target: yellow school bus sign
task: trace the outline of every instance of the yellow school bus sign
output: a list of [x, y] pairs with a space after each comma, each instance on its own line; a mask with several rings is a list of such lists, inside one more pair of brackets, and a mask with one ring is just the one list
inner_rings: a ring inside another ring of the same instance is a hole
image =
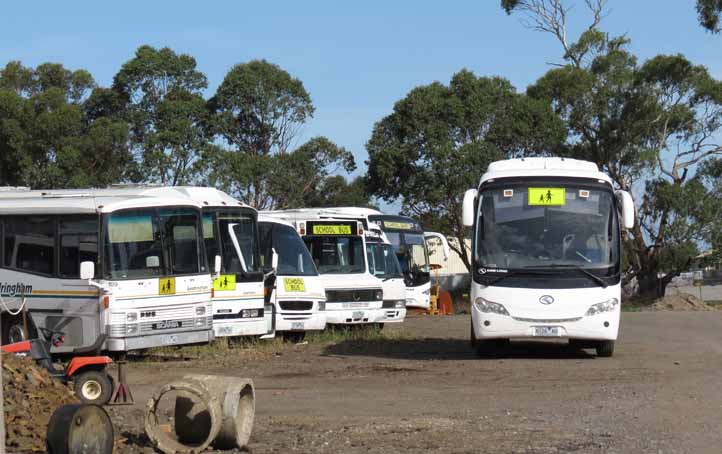
[[231, 291], [236, 289], [236, 276], [233, 274], [224, 274], [217, 278], [213, 282], [213, 289], [216, 291]]
[[159, 295], [172, 295], [176, 293], [175, 288], [175, 277], [167, 277], [165, 278], [159, 278]]
[[565, 188], [530, 188], [528, 190], [528, 205], [533, 206], [564, 206], [566, 201], [565, 198]]
[[305, 283], [303, 278], [284, 278], [284, 290], [287, 292], [305, 292]]

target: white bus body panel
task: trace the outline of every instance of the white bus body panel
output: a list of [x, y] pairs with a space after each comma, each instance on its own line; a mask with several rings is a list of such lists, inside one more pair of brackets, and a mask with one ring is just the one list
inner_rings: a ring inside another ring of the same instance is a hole
[[416, 287], [406, 287], [406, 306], [411, 307], [425, 309], [429, 309], [430, 305], [430, 290], [431, 284], [428, 282]]
[[[325, 311], [320, 310], [319, 304], [326, 302], [325, 290], [321, 276], [281, 276], [277, 277], [276, 286], [273, 297], [276, 305], [276, 331], [308, 331], [325, 329], [327, 321], [327, 316]], [[286, 291], [285, 279], [303, 279], [305, 292]], [[310, 308], [306, 310], [292, 310], [292, 308], [300, 302], [310, 303]]]
[[[620, 316], [620, 304], [616, 305], [614, 310], [590, 316], [585, 315], [591, 305], [604, 302], [615, 297], [620, 302], [621, 288], [619, 284], [605, 288], [597, 287], [570, 289], [529, 289], [502, 287], [484, 287], [476, 283], [472, 283], [471, 299], [472, 303], [472, 324], [476, 339], [506, 338], [535, 338], [535, 327], [546, 326], [559, 327], [559, 338], [566, 338], [596, 340], [617, 340]], [[478, 297], [504, 305], [510, 316], [480, 312], [474, 302]], [[550, 296], [554, 299], [553, 303], [545, 305], [540, 302], [541, 296]], [[489, 322], [487, 327], [484, 322]]]
[[[385, 311], [382, 307], [383, 300], [375, 300], [359, 302], [354, 301], [326, 302], [327, 324], [350, 324], [383, 323], [386, 317]], [[321, 274], [322, 280], [325, 290], [375, 290], [382, 289], [381, 281], [367, 273], [360, 273], [356, 274]]]
[[[402, 277], [395, 279], [390, 279], [382, 282], [383, 295], [384, 301], [407, 301], [406, 299], [408, 290]], [[385, 320], [381, 321], [383, 323], [399, 323], [404, 321], [407, 312], [405, 307], [403, 308], [391, 307], [393, 308], [386, 307], [384, 310]]]
[[242, 316], [243, 314], [252, 315], [254, 310], [259, 315], [264, 309], [264, 289], [263, 282], [237, 282], [235, 290], [214, 291], [214, 295], [212, 299], [213, 313], [213, 328], [216, 337], [248, 336], [265, 335], [269, 332], [265, 311], [262, 316]]
[[[111, 281], [98, 281], [110, 294], [109, 308], [103, 311], [107, 326], [106, 348], [111, 351], [125, 351], [172, 345], [180, 345], [213, 341], [210, 293], [211, 284], [209, 275], [175, 276], [175, 294], [159, 295], [160, 278], [133, 280]], [[135, 314], [134, 321], [129, 321], [128, 314]]]

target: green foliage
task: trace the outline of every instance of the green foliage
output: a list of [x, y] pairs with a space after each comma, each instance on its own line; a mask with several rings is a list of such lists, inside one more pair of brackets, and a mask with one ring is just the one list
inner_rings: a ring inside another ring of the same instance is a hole
[[[465, 190], [475, 186], [490, 162], [505, 157], [544, 153], [564, 140], [565, 134], [561, 123], [546, 103], [516, 93], [514, 87], [505, 79], [497, 77], [477, 77], [469, 71], [463, 70], [453, 76], [449, 86], [436, 83], [416, 88], [394, 106], [394, 112], [376, 124], [367, 146], [369, 155], [367, 185], [369, 192], [388, 201], [403, 197], [403, 211], [425, 220], [427, 228], [463, 238], [465, 233], [461, 220], [461, 198]], [[466, 258], [465, 244], [461, 242], [459, 251], [462, 258]]]
[[58, 64], [45, 63], [34, 69], [24, 67], [18, 62], [10, 62], [0, 72], [0, 185], [24, 185], [41, 188], [54, 188], [100, 186], [125, 178], [132, 158], [127, 146], [128, 138], [128, 129], [125, 123], [114, 118], [102, 115], [88, 117], [85, 106], [95, 88], [95, 82], [87, 71], [81, 70], [71, 71]]
[[212, 130], [219, 139], [227, 144], [227, 148], [217, 148], [208, 152], [206, 159], [210, 166], [209, 181], [220, 186], [259, 209], [296, 207], [305, 205], [304, 199], [310, 196], [326, 177], [341, 170], [349, 172], [355, 169], [353, 154], [324, 137], [313, 138], [294, 150], [290, 150], [300, 127], [312, 116], [314, 109], [309, 95], [301, 82], [279, 67], [265, 61], [252, 61], [234, 66], [225, 77], [216, 94], [209, 102], [209, 108], [213, 113]]
[[315, 188], [304, 197], [303, 206], [308, 207], [338, 207], [345, 206], [368, 207], [374, 207], [365, 189], [365, 181], [363, 177], [358, 177], [349, 182], [341, 175], [333, 175], [325, 178], [318, 183]]
[[700, 24], [709, 31], [713, 33], [719, 33], [721, 29], [720, 26], [720, 16], [722, 13], [722, 0], [697, 0], [696, 7]]
[[112, 106], [120, 100], [127, 102], [125, 116], [131, 126], [134, 149], [141, 156], [142, 170], [148, 180], [170, 185], [191, 184], [203, 170], [200, 154], [211, 145], [207, 128], [210, 119], [201, 91], [208, 86], [205, 75], [196, 69], [196, 60], [187, 54], [177, 54], [169, 48], [156, 49], [146, 45], [138, 48], [134, 58], [124, 64], [114, 78], [113, 87], [118, 97], [104, 100]]
[[722, 83], [713, 79], [704, 67], [694, 65], [681, 55], [659, 55], [639, 65], [635, 57], [625, 49], [627, 39], [610, 39], [602, 34], [584, 44], [570, 45], [572, 49], [594, 43], [596, 55], [584, 66], [568, 65], [550, 70], [527, 90], [530, 96], [547, 102], [564, 121], [570, 133], [568, 141], [555, 150], [556, 154], [595, 162], [611, 176], [617, 187], [638, 193], [638, 222], [625, 241], [625, 259], [629, 267], [628, 278], [637, 277], [640, 293], [660, 295], [672, 278], [689, 267], [701, 246], [713, 244], [720, 225], [722, 206], [721, 199], [713, 193], [713, 185], [704, 173], [695, 173], [698, 165], [703, 165], [722, 153], [722, 148], [714, 140], [722, 125]]

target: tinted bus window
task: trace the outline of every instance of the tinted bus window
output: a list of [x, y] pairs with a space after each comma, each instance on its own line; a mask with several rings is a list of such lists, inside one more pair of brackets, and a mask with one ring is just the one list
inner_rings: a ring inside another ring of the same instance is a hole
[[91, 216], [70, 216], [72, 217], [63, 218], [58, 221], [58, 230], [60, 246], [60, 265], [59, 276], [67, 278], [79, 278], [80, 266], [82, 262], [89, 261], [97, 264], [98, 260], [98, 221], [97, 217]]
[[54, 273], [55, 249], [55, 224], [53, 218], [37, 216], [24, 216], [20, 217], [8, 217], [5, 221], [4, 248], [4, 265], [11, 268], [49, 275]]

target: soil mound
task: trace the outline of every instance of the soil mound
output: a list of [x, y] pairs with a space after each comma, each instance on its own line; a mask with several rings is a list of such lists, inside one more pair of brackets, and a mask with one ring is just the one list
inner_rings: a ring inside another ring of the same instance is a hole
[[78, 402], [70, 388], [50, 376], [47, 370], [41, 368], [32, 359], [20, 357], [10, 354], [2, 354], [2, 378], [6, 433], [6, 444], [9, 452], [18, 453], [47, 452], [45, 440], [48, 422], [54, 411], [61, 405]]
[[679, 293], [680, 294], [668, 295], [662, 298], [661, 298], [651, 305], [651, 310], [663, 310], [686, 311], [705, 311], [716, 310], [691, 294]]

